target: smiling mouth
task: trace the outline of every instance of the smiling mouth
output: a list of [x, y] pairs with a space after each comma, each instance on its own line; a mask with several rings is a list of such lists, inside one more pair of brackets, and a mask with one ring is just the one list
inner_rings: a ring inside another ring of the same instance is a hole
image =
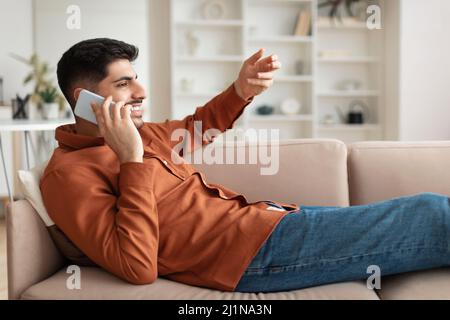
[[132, 105], [131, 112], [131, 117], [134, 118], [142, 118], [143, 113], [143, 109], [142, 105]]

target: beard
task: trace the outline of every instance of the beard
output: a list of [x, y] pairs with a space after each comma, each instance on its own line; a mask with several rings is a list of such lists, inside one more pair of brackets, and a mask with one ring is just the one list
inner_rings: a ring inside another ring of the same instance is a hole
[[137, 129], [141, 128], [144, 124], [144, 122], [142, 118], [142, 116], [138, 116], [140, 117], [133, 117], [131, 118], [133, 122]]
[[133, 111], [131, 111], [131, 118], [133, 122], [137, 129], [138, 129], [144, 125], [144, 121], [143, 121], [142, 117], [144, 113], [144, 108], [142, 105], [143, 100], [139, 99], [135, 99], [128, 102], [125, 105], [141, 104], [141, 110], [135, 115], [133, 115]]

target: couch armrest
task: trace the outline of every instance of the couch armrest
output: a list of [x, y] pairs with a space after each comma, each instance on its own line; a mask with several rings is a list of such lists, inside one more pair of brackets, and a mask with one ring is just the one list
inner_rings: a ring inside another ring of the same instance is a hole
[[8, 294], [8, 299], [19, 299], [24, 290], [48, 277], [61, 268], [64, 264], [64, 259], [55, 246], [43, 222], [31, 205], [27, 200], [19, 200], [8, 205], [6, 217], [7, 243]]
[[350, 201], [352, 205], [367, 204], [396, 197], [428, 192], [437, 193], [450, 196], [450, 141], [426, 141], [414, 142], [392, 141], [381, 141], [379, 142], [365, 142], [353, 143], [348, 146], [349, 154], [348, 160]]

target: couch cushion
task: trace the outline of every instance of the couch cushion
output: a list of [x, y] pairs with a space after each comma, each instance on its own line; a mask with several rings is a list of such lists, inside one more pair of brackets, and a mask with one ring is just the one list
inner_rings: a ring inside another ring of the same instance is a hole
[[399, 275], [389, 276], [383, 277], [381, 281], [381, 289], [377, 292], [381, 299], [386, 300], [401, 300], [406, 299], [427, 300], [431, 299], [436, 300], [450, 300], [450, 268], [440, 268], [438, 269], [432, 269], [424, 271], [412, 272]]
[[353, 205], [366, 204], [396, 197], [428, 192], [438, 193], [450, 196], [450, 141], [435, 141], [431, 142], [361, 142], [348, 145], [348, 162], [350, 202]]
[[287, 292], [259, 294], [224, 292], [191, 286], [160, 278], [150, 285], [132, 285], [98, 268], [88, 267], [82, 267], [80, 281], [81, 289], [68, 290], [66, 286], [66, 281], [72, 275], [67, 273], [65, 267], [49, 278], [31, 287], [22, 294], [21, 298], [26, 300], [43, 299], [90, 299], [94, 300], [105, 299], [145, 299], [168, 300], [200, 300], [204, 299], [217, 300], [242, 299], [246, 300], [255, 299], [267, 300], [274, 299], [299, 299], [303, 300], [322, 299], [354, 299], [377, 300], [379, 296], [372, 290], [368, 289], [363, 281], [346, 282], [327, 285]]
[[[372, 203], [397, 197], [427, 192], [432, 192], [450, 196], [450, 141], [424, 141], [422, 142], [361, 142], [348, 145], [349, 154], [348, 159], [350, 203], [355, 205]], [[382, 299], [450, 299], [450, 268], [414, 272], [390, 276], [382, 278], [379, 294]]]
[[65, 257], [74, 264], [84, 266], [96, 266], [81, 250], [79, 250], [72, 242], [58, 227], [49, 216], [42, 199], [39, 183], [42, 176], [48, 163], [48, 161], [29, 170], [18, 170], [17, 174], [18, 176], [21, 190], [26, 200], [28, 200], [44, 223], [52, 239], [56, 246]]
[[51, 226], [55, 224], [48, 214], [43, 202], [39, 186], [39, 182], [48, 163], [48, 161], [44, 163], [36, 166], [29, 170], [18, 170], [17, 173], [20, 188], [26, 200], [28, 200], [43, 221], [46, 226]]

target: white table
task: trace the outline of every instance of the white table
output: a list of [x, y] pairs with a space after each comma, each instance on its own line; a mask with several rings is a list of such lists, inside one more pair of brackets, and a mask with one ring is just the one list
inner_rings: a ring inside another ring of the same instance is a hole
[[10, 119], [6, 120], [0, 120], [0, 151], [2, 160], [3, 168], [10, 200], [13, 201], [13, 196], [10, 187], [8, 175], [6, 167], [1, 135], [2, 132], [24, 132], [25, 145], [27, 168], [30, 169], [30, 165], [29, 156], [28, 145], [30, 141], [32, 149], [33, 148], [32, 141], [29, 137], [31, 131], [49, 131], [54, 130], [58, 127], [62, 125], [74, 123], [73, 119], [42, 120], [15, 120]]

